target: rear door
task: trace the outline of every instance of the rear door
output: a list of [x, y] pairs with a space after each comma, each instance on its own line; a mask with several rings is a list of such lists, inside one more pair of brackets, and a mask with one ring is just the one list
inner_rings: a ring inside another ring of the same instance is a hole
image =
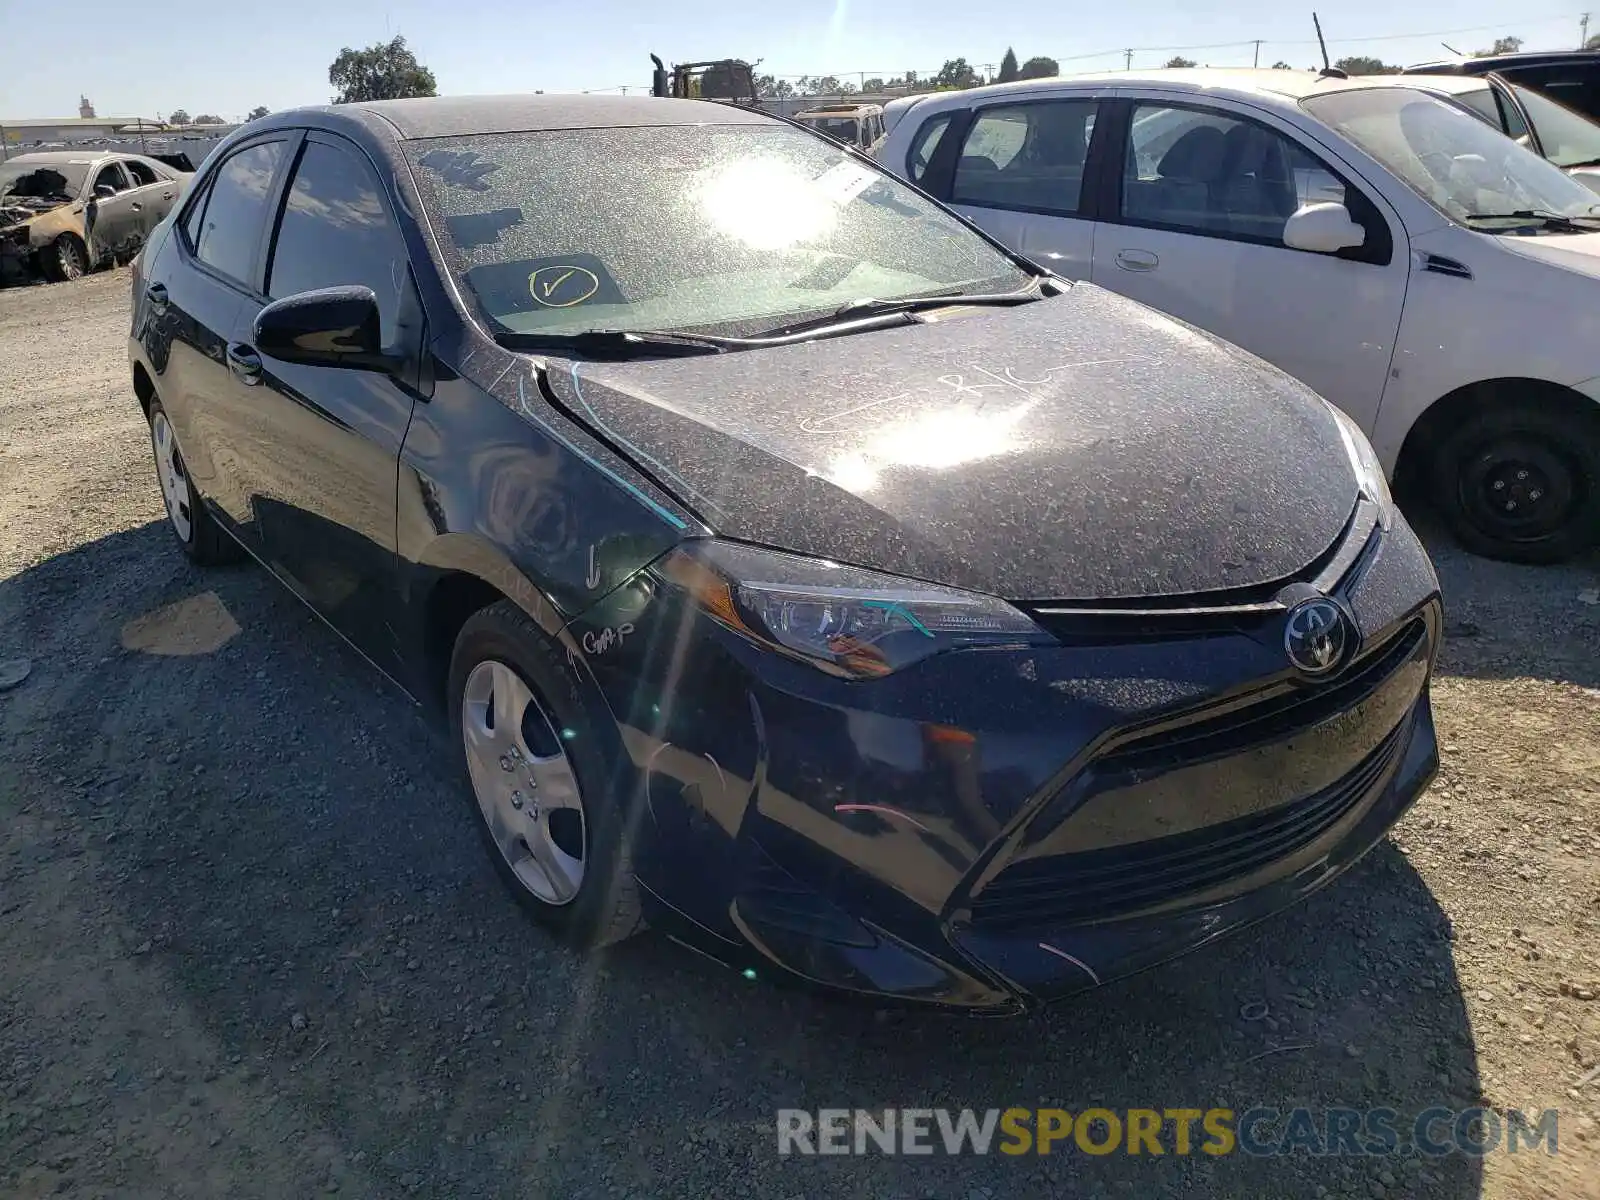
[[[1253, 352], [1306, 383], [1369, 428], [1386, 385], [1409, 277], [1408, 245], [1399, 218], [1335, 167], [1300, 134], [1263, 111], [1219, 100], [1203, 102], [1151, 97], [1120, 100], [1114, 116], [1120, 163], [1094, 244], [1092, 281], [1199, 326]], [[1342, 202], [1367, 232], [1364, 246], [1330, 255], [1286, 248], [1282, 234], [1288, 218], [1305, 203]]]
[[[240, 311], [229, 355], [241, 368], [246, 400], [264, 436], [253, 442], [245, 470], [262, 527], [266, 560], [286, 582], [379, 666], [394, 675], [400, 667], [387, 619], [395, 593], [395, 541], [398, 456], [417, 396], [417, 367], [425, 340], [422, 312], [396, 214], [373, 166], [359, 147], [336, 136], [308, 132], [285, 191], [267, 265], [265, 297], [248, 300]], [[396, 374], [289, 363], [262, 356], [252, 344], [254, 318], [264, 303], [310, 290], [341, 285], [365, 285], [377, 296], [385, 347], [412, 365]]]
[[122, 159], [122, 164], [133, 182], [134, 198], [133, 208], [138, 217], [137, 222], [142, 241], [147, 239], [158, 223], [167, 216], [177, 199], [179, 188], [177, 181], [169, 177], [156, 166], [137, 158]]
[[1104, 92], [1082, 92], [1013, 99], [977, 106], [942, 137], [928, 173], [943, 200], [1001, 242], [1066, 277], [1082, 279], [1090, 275], [1095, 231], [1092, 213], [1097, 118]]
[[249, 549], [260, 554], [262, 545], [245, 464], [263, 433], [251, 390], [240, 387], [226, 351], [243, 304], [256, 297], [272, 200], [298, 135], [280, 132], [247, 142], [223, 159], [185, 206], [178, 226], [146, 280], [146, 301], [152, 306], [164, 353], [155, 363], [162, 376], [156, 388], [173, 424], [186, 468], [217, 514]]

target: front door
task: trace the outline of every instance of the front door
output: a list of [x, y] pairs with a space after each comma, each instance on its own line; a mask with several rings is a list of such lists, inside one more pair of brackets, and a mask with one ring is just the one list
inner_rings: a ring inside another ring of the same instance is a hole
[[376, 173], [359, 148], [334, 137], [313, 132], [306, 137], [288, 187], [266, 272], [265, 294], [272, 300], [324, 287], [363, 284], [377, 296], [385, 346], [414, 364], [398, 374], [287, 363], [261, 354], [253, 347], [253, 323], [261, 303], [245, 305], [229, 352], [252, 365], [257, 380], [251, 388], [259, 422], [271, 435], [255, 445], [247, 467], [263, 534], [266, 561], [299, 594], [380, 667], [394, 675], [400, 668], [387, 618], [396, 594], [395, 532], [398, 458], [415, 400], [415, 364], [423, 343], [422, 315], [401, 234]]
[[94, 266], [104, 259], [130, 252], [139, 240], [135, 199], [130, 182], [119, 162], [111, 161], [99, 168], [91, 184], [90, 203], [94, 220], [85, 222], [90, 265]]
[[[1408, 246], [1399, 220], [1296, 136], [1261, 113], [1218, 102], [1198, 105], [1140, 98], [1118, 111], [1122, 166], [1116, 200], [1095, 236], [1092, 281], [1199, 326], [1266, 359], [1301, 380], [1370, 429], [1384, 393], [1409, 277]], [[1302, 204], [1341, 201], [1366, 231], [1366, 243], [1356, 250], [1324, 254], [1286, 248], [1281, 234], [1288, 219]]]
[[1090, 275], [1095, 228], [1089, 216], [1088, 165], [1100, 100], [1091, 94], [1053, 99], [1030, 99], [987, 105], [973, 112], [950, 175], [949, 204], [997, 240], [1066, 278], [1085, 279]]

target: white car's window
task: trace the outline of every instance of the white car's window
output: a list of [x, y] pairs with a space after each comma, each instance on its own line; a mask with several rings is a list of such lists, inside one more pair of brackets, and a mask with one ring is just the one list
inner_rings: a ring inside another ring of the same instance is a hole
[[951, 196], [952, 203], [1037, 212], [1076, 214], [1079, 210], [1087, 149], [1094, 125], [1097, 103], [1093, 100], [1056, 100], [1003, 105], [979, 111], [968, 132], [955, 167]]
[[1600, 163], [1600, 124], [1533, 90], [1512, 84], [1511, 89], [1530, 118], [1546, 157], [1558, 166], [1567, 167]]
[[108, 187], [114, 192], [120, 192], [128, 189], [130, 185], [121, 165], [114, 161], [104, 165], [97, 171], [94, 181], [94, 190], [97, 194], [101, 188]]
[[926, 121], [917, 131], [908, 152], [906, 165], [908, 177], [914, 182], [920, 182], [926, 171], [936, 150], [951, 122], [951, 114], [941, 114]]
[[153, 169], [145, 163], [132, 159], [122, 160], [125, 168], [133, 178], [135, 187], [141, 187], [155, 184], [161, 180]]
[[1125, 221], [1208, 235], [1281, 245], [1286, 220], [1303, 204], [1326, 201], [1347, 204], [1347, 192], [1340, 178], [1296, 142], [1265, 126], [1211, 110], [1141, 103], [1136, 106], [1125, 155], [1121, 216]]
[[993, 246], [905, 183], [828, 142], [784, 124], [583, 129], [423, 140], [406, 145], [447, 242], [446, 257], [493, 327], [520, 332], [706, 327], [727, 323], [755, 333], [796, 315], [832, 310], [863, 297], [886, 299], [946, 292], [1016, 290], [1027, 276]]
[[1308, 111], [1365, 151], [1440, 211], [1457, 220], [1524, 211], [1583, 217], [1600, 211], [1595, 194], [1561, 170], [1454, 105], [1411, 88], [1391, 87], [1332, 92], [1301, 102]]

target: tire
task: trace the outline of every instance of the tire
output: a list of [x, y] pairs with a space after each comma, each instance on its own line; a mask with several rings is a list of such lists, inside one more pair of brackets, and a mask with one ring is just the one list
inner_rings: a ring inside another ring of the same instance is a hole
[[149, 409], [151, 441], [157, 476], [168, 517], [168, 525], [185, 554], [199, 566], [217, 566], [238, 562], [243, 556], [243, 550], [217, 523], [205, 506], [186, 469], [169, 420], [158, 400], [152, 400]]
[[[644, 928], [629, 849], [638, 809], [635, 794], [615, 766], [627, 759], [613, 723], [598, 700], [585, 701], [560, 648], [511, 602], [501, 600], [468, 618], [457, 638], [448, 675], [448, 720], [466, 775], [468, 804], [498, 874], [525, 909], [566, 943], [581, 950], [595, 950], [624, 940]], [[520, 703], [527, 705], [517, 725], [503, 724], [503, 714]]]
[[64, 282], [79, 278], [91, 271], [87, 251], [82, 240], [74, 234], [64, 233], [57, 237], [39, 256], [41, 270], [51, 281]]
[[1442, 441], [1433, 459], [1432, 488], [1435, 501], [1462, 546], [1485, 557], [1529, 564], [1557, 564], [1573, 557], [1600, 541], [1600, 408], [1593, 416], [1523, 403], [1482, 410], [1465, 420]]

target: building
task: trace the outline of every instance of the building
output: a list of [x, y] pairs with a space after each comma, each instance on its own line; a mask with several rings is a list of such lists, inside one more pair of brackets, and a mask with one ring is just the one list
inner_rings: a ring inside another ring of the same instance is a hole
[[[158, 120], [134, 117], [88, 117], [70, 118], [20, 119], [0, 118], [0, 142], [9, 153], [45, 145], [55, 146], [93, 143], [100, 140], [131, 137], [136, 139], [141, 133], [164, 130], [165, 126]], [[91, 107], [85, 101], [83, 107]]]

